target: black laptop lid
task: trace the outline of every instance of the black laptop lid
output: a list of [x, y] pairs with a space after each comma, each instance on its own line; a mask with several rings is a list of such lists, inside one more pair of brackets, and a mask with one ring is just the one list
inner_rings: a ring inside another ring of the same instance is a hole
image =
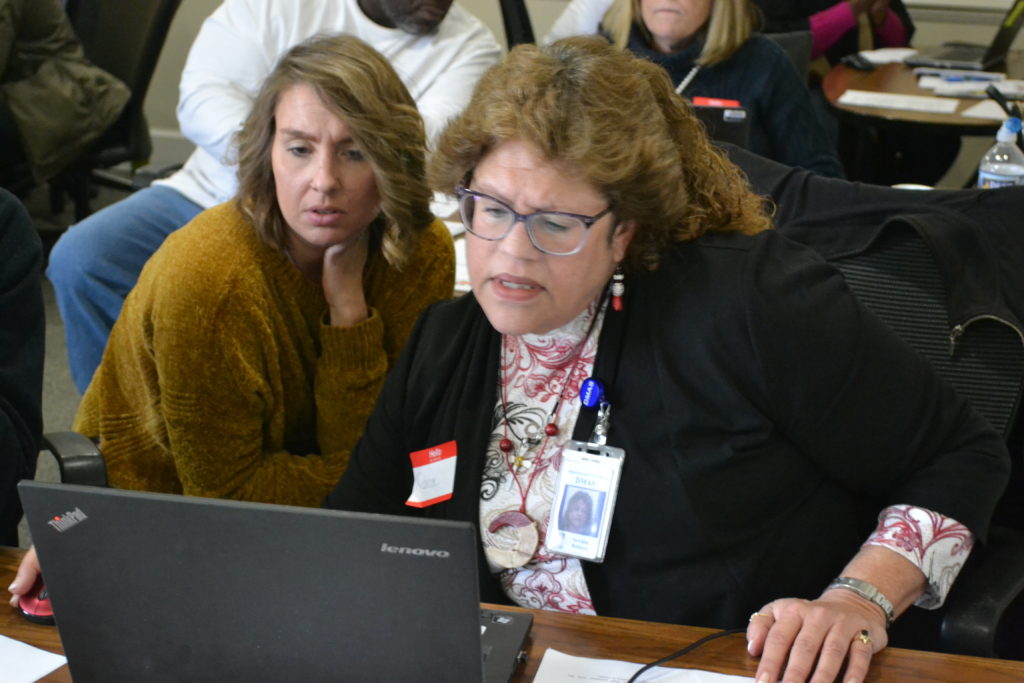
[[284, 680], [479, 681], [482, 677], [475, 531], [470, 524], [247, 503], [25, 481], [18, 485], [72, 674], [76, 681], [280, 681]]
[[926, 50], [907, 58], [904, 63], [913, 66], [960, 69], [986, 69], [1003, 63], [1015, 39], [1024, 23], [1024, 0], [1015, 0], [1003, 18], [991, 44], [986, 48], [982, 46], [956, 43], [951, 43], [939, 49], [937, 53], [931, 50]]
[[988, 66], [1000, 63], [1004, 61], [1016, 36], [1024, 23], [1024, 0], [1016, 0], [1002, 21], [993, 41], [983, 59], [983, 65]]

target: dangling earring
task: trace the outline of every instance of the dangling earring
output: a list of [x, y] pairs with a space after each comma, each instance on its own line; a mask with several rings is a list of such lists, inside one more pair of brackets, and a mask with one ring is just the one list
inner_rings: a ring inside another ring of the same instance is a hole
[[612, 308], [616, 311], [623, 311], [623, 303], [622, 299], [625, 290], [624, 283], [624, 274], [621, 265], [617, 265], [613, 275], [613, 280], [611, 286], [611, 300]]

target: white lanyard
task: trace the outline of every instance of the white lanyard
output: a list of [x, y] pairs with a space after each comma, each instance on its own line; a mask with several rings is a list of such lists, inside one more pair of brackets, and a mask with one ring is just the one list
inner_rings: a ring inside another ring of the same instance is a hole
[[696, 76], [700, 69], [700, 65], [694, 65], [691, 69], [675, 89], [675, 93], [681, 95]]

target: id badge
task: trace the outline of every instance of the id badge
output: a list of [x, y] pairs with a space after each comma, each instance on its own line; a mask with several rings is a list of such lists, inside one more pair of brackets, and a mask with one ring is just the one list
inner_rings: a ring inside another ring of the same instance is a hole
[[597, 562], [603, 561], [612, 519], [620, 476], [625, 454], [622, 448], [570, 440], [563, 449], [545, 544], [548, 549], [560, 554]]

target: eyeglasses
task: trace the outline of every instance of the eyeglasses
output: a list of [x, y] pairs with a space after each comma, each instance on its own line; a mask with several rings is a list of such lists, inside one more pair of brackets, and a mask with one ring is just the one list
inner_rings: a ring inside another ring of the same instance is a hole
[[611, 211], [611, 206], [594, 216], [554, 211], [542, 211], [524, 215], [517, 213], [505, 203], [495, 198], [459, 185], [455, 190], [463, 223], [470, 233], [485, 240], [498, 241], [506, 237], [516, 223], [522, 221], [532, 244], [542, 253], [559, 256], [576, 254], [583, 246], [593, 224]]

